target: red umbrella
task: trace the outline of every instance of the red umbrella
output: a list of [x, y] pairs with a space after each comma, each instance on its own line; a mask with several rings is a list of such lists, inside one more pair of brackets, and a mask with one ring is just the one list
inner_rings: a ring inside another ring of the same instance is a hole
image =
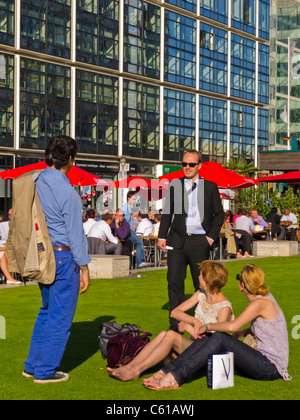
[[[241, 176], [234, 171], [226, 169], [220, 164], [216, 162], [204, 162], [198, 172], [200, 177], [207, 180], [217, 183], [218, 188], [244, 188], [251, 187], [255, 185], [255, 180]], [[184, 176], [183, 170], [178, 170], [180, 171], [173, 172], [167, 175], [160, 176], [159, 178], [162, 182], [163, 180], [170, 181]]]
[[156, 179], [151, 179], [145, 178], [138, 176], [133, 176], [128, 178], [111, 183], [110, 186], [113, 188], [122, 188], [135, 189], [137, 194], [141, 196], [148, 201], [161, 199], [165, 197], [168, 187], [165, 183], [163, 183]]
[[277, 183], [283, 182], [287, 182], [285, 183], [291, 182], [293, 183], [300, 182], [300, 171], [292, 171], [294, 172], [290, 172], [283, 174], [273, 176], [263, 177], [258, 179], [258, 182], [279, 182]]
[[[78, 185], [82, 186], [103, 185], [109, 185], [107, 182], [96, 176], [74, 165], [71, 169], [67, 174], [68, 179], [69, 177], [70, 183], [74, 186], [78, 186]], [[46, 162], [42, 161], [37, 163], [24, 166], [2, 172], [0, 172], [0, 175], [3, 180], [14, 179], [22, 175], [31, 171], [45, 169], [47, 166]]]

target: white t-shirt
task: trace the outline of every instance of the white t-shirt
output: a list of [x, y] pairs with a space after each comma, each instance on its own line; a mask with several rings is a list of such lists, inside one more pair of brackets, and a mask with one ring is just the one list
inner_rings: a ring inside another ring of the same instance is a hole
[[118, 239], [112, 235], [112, 232], [110, 227], [105, 221], [101, 220], [102, 221], [95, 222], [90, 229], [87, 236], [102, 239], [104, 242], [107, 241], [117, 244], [118, 243]]
[[138, 224], [138, 225], [136, 229], [136, 234], [139, 236], [152, 236], [153, 234], [153, 225], [151, 221], [149, 219], [145, 218]]

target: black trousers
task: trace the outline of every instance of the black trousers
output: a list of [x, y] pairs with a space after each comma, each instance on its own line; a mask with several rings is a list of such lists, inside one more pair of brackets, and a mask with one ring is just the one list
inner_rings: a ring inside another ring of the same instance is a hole
[[[190, 267], [194, 288], [196, 292], [199, 288], [199, 276], [200, 272], [199, 265], [202, 261], [209, 259], [211, 249], [205, 235], [196, 235], [188, 236], [187, 234], [184, 246], [180, 249], [168, 250], [167, 258], [168, 270], [167, 276], [168, 284], [168, 292], [170, 308], [170, 312], [185, 301], [185, 282], [188, 266]], [[170, 328], [177, 331], [178, 321], [170, 317]]]

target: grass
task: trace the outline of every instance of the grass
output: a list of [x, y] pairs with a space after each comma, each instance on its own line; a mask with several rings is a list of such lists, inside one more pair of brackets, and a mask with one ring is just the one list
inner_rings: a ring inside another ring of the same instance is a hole
[[[158, 400], [167, 402], [182, 400], [264, 400], [268, 399], [285, 400], [298, 400], [300, 395], [299, 364], [300, 335], [299, 331], [300, 301], [299, 283], [300, 257], [273, 258], [254, 260], [267, 273], [267, 282], [271, 287], [272, 292], [285, 313], [289, 332], [290, 348], [289, 372], [294, 380], [287, 382], [280, 380], [266, 383], [252, 380], [235, 374], [235, 387], [213, 391], [207, 388], [205, 372], [200, 373], [186, 383], [178, 390], [159, 392], [147, 390], [142, 385], [143, 376], [149, 376], [150, 372], [146, 373], [137, 381], [124, 383], [109, 377], [106, 371], [106, 361], [102, 359], [97, 340], [100, 325], [105, 321], [114, 320], [120, 323], [129, 322], [138, 324], [142, 330], [151, 332], [155, 335], [168, 327], [168, 306], [166, 276], [166, 270], [144, 272], [141, 277], [107, 280], [94, 280], [88, 293], [80, 296], [70, 339], [63, 358], [61, 369], [70, 373], [70, 380], [65, 383], [42, 385], [35, 385], [32, 379], [22, 378], [23, 363], [27, 356], [32, 330], [41, 300], [38, 286], [6, 288], [0, 290], [0, 313], [6, 320], [6, 339], [0, 339], [0, 400], [106, 400], [117, 403], [122, 400]], [[241, 260], [226, 263], [229, 273], [229, 281], [223, 293], [232, 301], [236, 317], [244, 309], [247, 303], [243, 295], [239, 292], [235, 276], [244, 264]], [[186, 295], [193, 293], [190, 274], [186, 281]], [[298, 316], [298, 322], [293, 324], [293, 317]]]

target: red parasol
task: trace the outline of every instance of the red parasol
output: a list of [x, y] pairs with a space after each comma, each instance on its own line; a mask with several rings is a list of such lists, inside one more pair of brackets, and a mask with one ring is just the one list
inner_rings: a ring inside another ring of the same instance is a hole
[[[220, 164], [216, 162], [203, 162], [198, 172], [200, 177], [204, 178], [203, 179], [211, 181], [217, 184], [218, 188], [246, 188], [254, 186], [256, 183], [254, 179], [244, 177], [236, 173], [235, 171], [226, 169]], [[183, 170], [178, 170], [180, 171], [173, 172], [167, 175], [160, 176], [159, 178], [162, 182], [165, 181], [170, 181], [174, 179], [180, 178], [184, 176]]]
[[258, 181], [259, 182], [277, 182], [279, 183], [284, 182], [289, 183], [289, 182], [293, 183], [300, 182], [300, 171], [292, 171], [294, 172], [290, 172], [278, 175], [271, 176], [259, 178]]
[[121, 180], [110, 183], [111, 188], [122, 188], [135, 189], [137, 194], [149, 201], [154, 200], [159, 200], [165, 197], [168, 187], [165, 183], [163, 183], [156, 179], [151, 179], [145, 178], [138, 176], [134, 176]]
[[[74, 165], [71, 169], [67, 174], [68, 179], [69, 177], [70, 183], [74, 186], [83, 186], [106, 185], [110, 185], [106, 181]], [[24, 166], [2, 172], [0, 172], [0, 175], [3, 180], [14, 179], [22, 175], [31, 171], [44, 169], [48, 166], [45, 161], [44, 161]]]

